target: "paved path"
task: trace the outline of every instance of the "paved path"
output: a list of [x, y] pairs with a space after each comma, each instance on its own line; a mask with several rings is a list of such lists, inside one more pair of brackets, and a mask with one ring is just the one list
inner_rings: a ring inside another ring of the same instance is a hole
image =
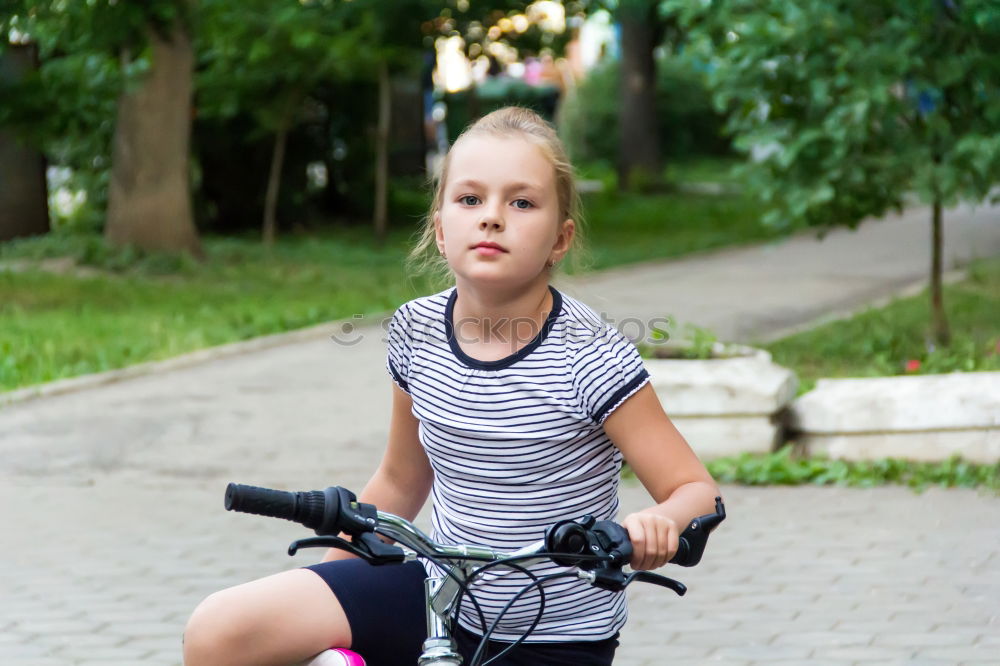
[[[802, 324], [835, 313], [844, 313], [891, 295], [910, 285], [927, 285], [930, 267], [930, 214], [927, 208], [912, 208], [901, 215], [862, 225], [855, 231], [839, 228], [818, 243], [813, 234], [803, 234], [753, 248], [734, 249], [667, 262], [655, 262], [597, 273], [591, 277], [562, 285], [567, 291], [616, 321], [631, 320], [622, 329], [632, 332], [634, 324], [669, 315], [708, 328], [725, 341], [750, 342], [772, 338]], [[962, 207], [946, 211], [944, 260], [946, 271], [965, 265], [970, 259], [1000, 256], [1000, 206], [978, 208]]]
[[[384, 375], [381, 331], [375, 326], [356, 331], [357, 344], [336, 346], [324, 337], [77, 392], [0, 408], [0, 664], [179, 664], [179, 634], [192, 607], [210, 591], [313, 559], [308, 552], [290, 560], [283, 552], [288, 541], [303, 534], [292, 526], [222, 511], [222, 492], [228, 480], [280, 487], [313, 488], [335, 483], [359, 489], [377, 462], [385, 437], [390, 385]], [[724, 489], [730, 514], [701, 567], [673, 572], [692, 589], [682, 600], [656, 588], [636, 589], [618, 664], [629, 666], [669, 664], [986, 664], [1000, 661], [1000, 499], [967, 491], [934, 490], [918, 495], [899, 487], [869, 490], [729, 487]], [[818, 247], [805, 239], [637, 269], [627, 290], [624, 270], [563, 287], [616, 303], [609, 316], [652, 316], [668, 306], [677, 315], [723, 331], [748, 331], [753, 335], [810, 319], [819, 307], [853, 307], [878, 294], [882, 281], [898, 286], [922, 273], [922, 251], [873, 225]], [[995, 210], [967, 219], [975, 250], [1000, 254], [1000, 228]], [[646, 503], [642, 488], [628, 487], [622, 495], [626, 510]], [[797, 264], [796, 282], [781, 267], [806, 253], [814, 258]], [[825, 282], [832, 287], [809, 292], [802, 307], [799, 291]], [[904, 270], [901, 254], [913, 258], [913, 268]]]

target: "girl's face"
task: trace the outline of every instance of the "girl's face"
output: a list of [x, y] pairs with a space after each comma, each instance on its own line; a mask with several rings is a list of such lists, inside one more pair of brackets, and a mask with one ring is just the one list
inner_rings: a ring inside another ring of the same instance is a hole
[[458, 278], [492, 286], [525, 286], [542, 277], [547, 284], [547, 262], [560, 260], [569, 248], [574, 232], [573, 220], [561, 220], [553, 165], [537, 145], [521, 137], [502, 138], [488, 135], [472, 135], [464, 138], [452, 148], [447, 181], [444, 186], [441, 208], [434, 217], [437, 244]]

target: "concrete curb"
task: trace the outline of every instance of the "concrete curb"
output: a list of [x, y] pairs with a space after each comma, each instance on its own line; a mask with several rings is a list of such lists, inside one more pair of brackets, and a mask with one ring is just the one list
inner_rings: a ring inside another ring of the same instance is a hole
[[[0, 393], [0, 408], [40, 398], [45, 398], [102, 386], [148, 375], [168, 372], [210, 362], [290, 344], [315, 340], [331, 336], [337, 326], [354, 322], [348, 318], [322, 323], [291, 331], [252, 338], [247, 340], [205, 348], [160, 361], [145, 362], [113, 370], [62, 379]], [[391, 311], [364, 316], [372, 321], [392, 315]]]
[[793, 439], [811, 454], [820, 453], [835, 458], [850, 460], [893, 458], [928, 461], [943, 461], [956, 454], [971, 462], [989, 464], [1000, 462], [1000, 416], [996, 409], [1000, 393], [1000, 372], [983, 371], [886, 377], [822, 379], [818, 382], [816, 388], [794, 400], [786, 413], [786, 424]]

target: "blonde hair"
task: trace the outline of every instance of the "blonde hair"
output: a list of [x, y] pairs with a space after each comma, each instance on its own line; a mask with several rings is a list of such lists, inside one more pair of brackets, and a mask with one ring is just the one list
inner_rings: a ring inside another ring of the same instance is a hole
[[[452, 148], [467, 136], [485, 135], [503, 138], [519, 136], [537, 145], [552, 164], [555, 172], [555, 184], [559, 209], [559, 222], [570, 219], [575, 221], [575, 233], [571, 245], [572, 257], [575, 266], [577, 257], [583, 251], [582, 230], [583, 221], [581, 201], [576, 188], [574, 171], [561, 141], [553, 127], [534, 111], [523, 107], [510, 106], [493, 111], [467, 127], [459, 136]], [[434, 217], [442, 208], [444, 188], [447, 182], [451, 153], [450, 149], [432, 183], [434, 194], [419, 237], [409, 255], [407, 263], [414, 272], [427, 274], [444, 281], [451, 275], [446, 259], [439, 254], [436, 243]]]

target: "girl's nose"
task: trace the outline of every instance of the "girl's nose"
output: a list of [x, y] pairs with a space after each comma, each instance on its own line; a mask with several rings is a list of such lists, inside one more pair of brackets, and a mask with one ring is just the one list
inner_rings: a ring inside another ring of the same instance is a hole
[[479, 225], [481, 230], [489, 230], [502, 231], [504, 227], [503, 217], [492, 213], [490, 213], [481, 218]]

